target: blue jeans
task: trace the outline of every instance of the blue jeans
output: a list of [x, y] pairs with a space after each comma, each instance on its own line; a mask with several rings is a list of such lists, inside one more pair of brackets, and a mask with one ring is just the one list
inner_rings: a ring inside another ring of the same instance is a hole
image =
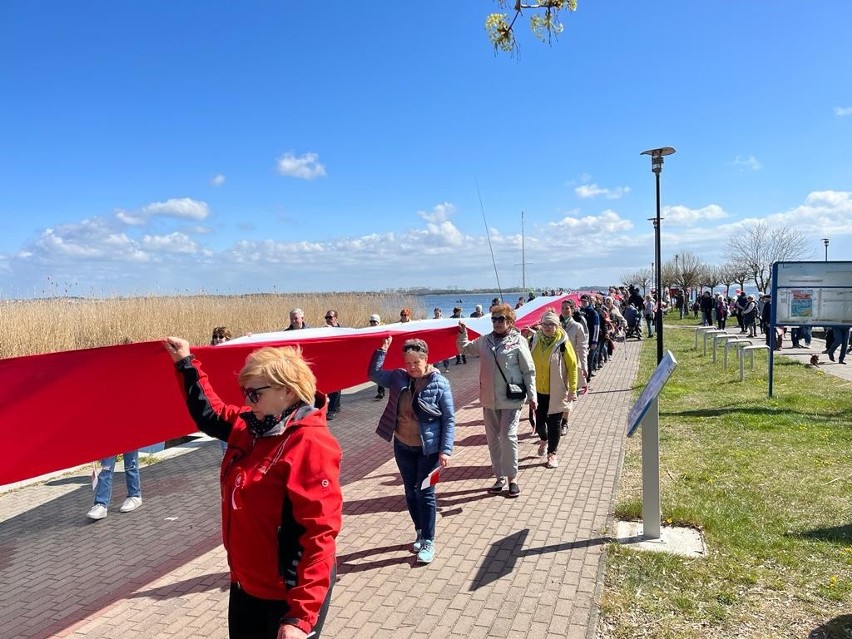
[[435, 487], [431, 486], [426, 489], [421, 489], [421, 484], [428, 474], [438, 466], [439, 460], [439, 454], [424, 455], [421, 446], [409, 446], [394, 439], [394, 451], [395, 459], [403, 481], [406, 501], [409, 513], [414, 524], [415, 530], [419, 530], [423, 539], [435, 540], [436, 500]]
[[[97, 483], [94, 503], [108, 506], [111, 498], [113, 473], [117, 456], [101, 459], [101, 467]], [[127, 497], [141, 497], [141, 485], [138, 458], [138, 451], [124, 452], [125, 477], [127, 492]]]

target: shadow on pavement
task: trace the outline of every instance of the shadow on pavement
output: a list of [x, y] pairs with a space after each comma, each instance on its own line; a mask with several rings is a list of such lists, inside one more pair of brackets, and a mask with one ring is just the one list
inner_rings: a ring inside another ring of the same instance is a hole
[[230, 573], [226, 571], [220, 573], [208, 574], [164, 585], [160, 587], [137, 591], [130, 598], [143, 598], [148, 597], [161, 600], [168, 599], [192, 593], [200, 593], [215, 590], [222, 592], [228, 592], [230, 588]]

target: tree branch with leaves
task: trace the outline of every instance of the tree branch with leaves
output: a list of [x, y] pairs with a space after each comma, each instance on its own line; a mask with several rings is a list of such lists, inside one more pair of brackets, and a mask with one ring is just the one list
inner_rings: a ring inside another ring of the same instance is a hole
[[[496, 51], [502, 51], [514, 54], [518, 53], [518, 45], [515, 33], [515, 25], [524, 10], [534, 12], [529, 21], [533, 34], [538, 40], [550, 44], [553, 37], [557, 37], [564, 30], [564, 26], [560, 20], [560, 12], [567, 11], [575, 12], [577, 5], [577, 0], [542, 0], [526, 3], [516, 0], [511, 5], [515, 13], [511, 16], [507, 13], [493, 13], [487, 16], [485, 23], [485, 29]], [[511, 4], [509, 0], [496, 0], [500, 8], [504, 9]]]

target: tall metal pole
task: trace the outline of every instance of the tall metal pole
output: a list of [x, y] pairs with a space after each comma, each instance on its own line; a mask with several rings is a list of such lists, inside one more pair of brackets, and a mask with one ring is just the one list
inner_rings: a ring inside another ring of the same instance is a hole
[[828, 256], [829, 238], [823, 238], [822, 240], [824, 244], [825, 250], [825, 256], [824, 261], [828, 262]]
[[525, 274], [525, 243], [524, 220], [524, 213], [522, 210], [521, 214], [522, 234], [522, 287], [525, 297], [527, 293], [526, 289]]
[[664, 351], [662, 310], [660, 306], [663, 298], [662, 288], [661, 261], [661, 218], [660, 175], [665, 156], [676, 153], [675, 149], [671, 147], [663, 147], [652, 149], [642, 152], [641, 155], [650, 155], [652, 164], [652, 171], [655, 175], [656, 189], [656, 215], [654, 219], [655, 233], [655, 249], [657, 302], [655, 316], [655, 324], [657, 336], [657, 357], [658, 365], [662, 360]]
[[655, 231], [655, 254], [656, 270], [655, 274], [657, 295], [657, 300], [655, 314], [655, 325], [657, 337], [657, 360], [658, 364], [662, 361], [664, 352], [663, 333], [663, 314], [660, 306], [663, 298], [662, 290], [661, 265], [661, 220], [660, 215], [661, 211], [660, 188], [660, 171], [655, 171], [656, 185], [656, 208]]

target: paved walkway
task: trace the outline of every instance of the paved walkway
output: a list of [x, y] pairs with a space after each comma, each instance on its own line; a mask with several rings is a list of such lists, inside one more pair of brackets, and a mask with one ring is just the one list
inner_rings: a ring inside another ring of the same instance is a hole
[[[454, 466], [443, 474], [438, 488], [439, 512], [436, 560], [428, 567], [417, 566], [408, 548], [413, 536], [390, 446], [373, 433], [382, 408], [372, 386], [344, 394], [342, 414], [330, 425], [343, 446], [344, 526], [339, 539], [339, 575], [324, 638], [482, 637], [562, 637], [584, 639], [593, 633], [609, 516], [618, 481], [626, 423], [640, 346], [632, 341], [618, 348], [614, 360], [595, 377], [592, 392], [581, 399], [561, 448], [559, 469], [547, 470], [535, 455], [537, 444], [525, 419], [521, 426], [521, 497], [515, 501], [488, 493], [492, 478], [478, 400], [478, 362], [452, 367], [449, 373], [458, 408], [457, 445]], [[0, 637], [5, 639], [174, 637], [227, 638], [227, 569], [219, 537], [218, 484], [219, 445], [208, 441], [166, 451], [165, 459], [142, 469], [144, 506], [132, 514], [117, 513], [124, 495], [122, 474], [116, 477], [114, 503], [107, 520], [91, 523], [84, 517], [92, 498], [88, 470], [0, 494]]]
[[[593, 636], [609, 515], [616, 490], [633, 381], [638, 364], [639, 343], [631, 341], [617, 349], [614, 359], [595, 379], [592, 392], [580, 401], [569, 434], [561, 446], [559, 469], [547, 470], [535, 455], [536, 439], [522, 421], [520, 499], [512, 500], [486, 492], [492, 481], [477, 394], [477, 360], [449, 370], [458, 409], [457, 447], [453, 467], [441, 475], [436, 561], [429, 567], [417, 566], [407, 548], [411, 541], [410, 526], [390, 446], [373, 434], [383, 403], [374, 401], [373, 386], [344, 394], [342, 414], [330, 425], [344, 448], [344, 527], [339, 540], [339, 577], [324, 638], [483, 637], [562, 637], [582, 639]], [[0, 635], [3, 639], [175, 637], [226, 639], [227, 581], [226, 561], [219, 540], [218, 477], [219, 447], [215, 442], [201, 441], [164, 452], [160, 462], [143, 468], [144, 507], [132, 514], [120, 515], [116, 508], [124, 497], [122, 476], [117, 477], [112, 514], [102, 522], [90, 522], [83, 516], [92, 503], [88, 469], [1, 493], [0, 501]], [[804, 360], [824, 349], [822, 341], [814, 340], [811, 349], [790, 349], [788, 341], [780, 354]], [[852, 382], [852, 367], [833, 364], [822, 354], [822, 370]]]

